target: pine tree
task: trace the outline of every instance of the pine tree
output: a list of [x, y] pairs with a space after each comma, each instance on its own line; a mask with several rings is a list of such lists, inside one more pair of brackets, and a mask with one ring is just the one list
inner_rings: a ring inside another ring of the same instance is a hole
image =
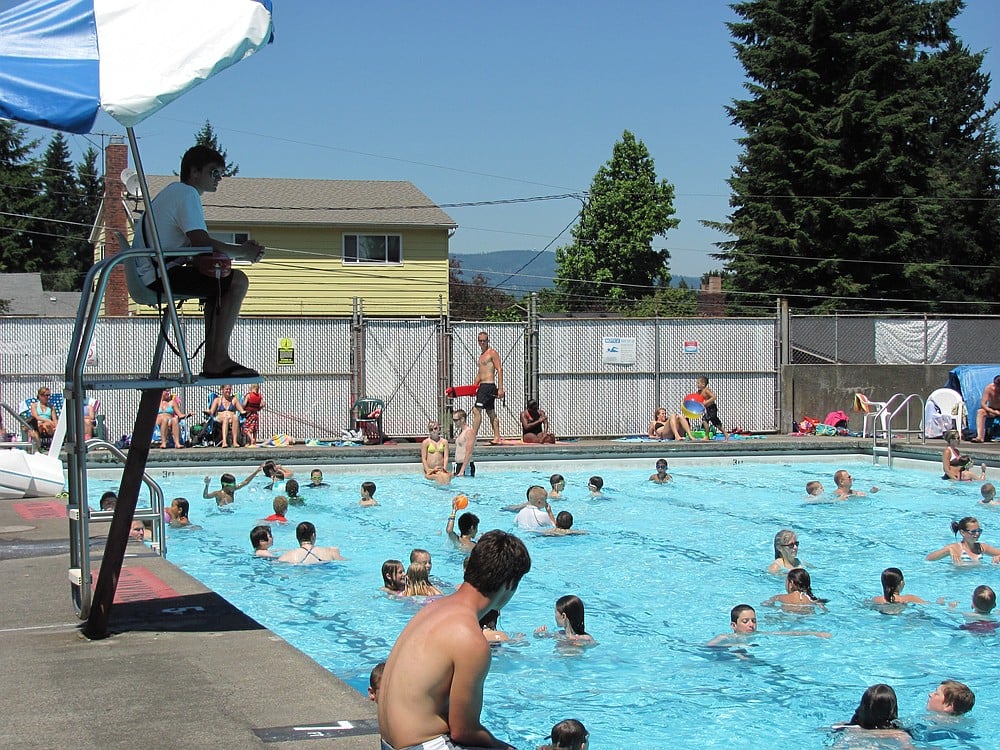
[[[103, 197], [104, 187], [104, 179], [99, 173], [97, 164], [100, 153], [94, 148], [89, 146], [76, 166], [76, 180], [78, 188], [78, 197], [76, 209], [76, 221], [89, 229], [94, 223]], [[94, 261], [93, 246], [87, 241], [77, 246], [74, 262], [82, 281]]]
[[996, 166], [990, 167], [989, 113], [985, 105], [988, 80], [977, 76], [982, 59], [959, 46], [949, 24], [962, 7], [959, 0], [888, 0], [878, 3], [832, 0], [753, 0], [732, 6], [745, 21], [730, 24], [738, 57], [747, 72], [750, 97], [727, 108], [734, 122], [744, 128], [743, 149], [731, 180], [733, 212], [726, 223], [715, 225], [735, 238], [719, 245], [744, 309], [757, 305], [771, 309], [774, 295], [788, 295], [794, 306], [818, 309], [933, 309], [936, 300], [960, 294], [960, 278], [948, 268], [954, 253], [980, 258], [986, 246], [995, 247], [996, 223], [977, 234], [970, 225], [985, 190], [996, 190]]
[[79, 199], [78, 188], [67, 142], [62, 133], [56, 132], [51, 138], [42, 158], [41, 173], [39, 178], [40, 192], [37, 206], [36, 233], [33, 252], [42, 263], [40, 269], [43, 290], [68, 291], [80, 288], [81, 277], [77, 256], [79, 247], [86, 244], [90, 226], [79, 224]]
[[213, 149], [222, 155], [225, 165], [224, 176], [229, 177], [233, 177], [237, 175], [239, 171], [239, 165], [228, 161], [227, 151], [220, 146], [215, 132], [210, 122], [207, 118], [202, 128], [195, 136], [195, 145], [202, 145]]
[[674, 187], [665, 180], [657, 180], [654, 163], [645, 145], [626, 130], [621, 141], [615, 144], [611, 160], [600, 168], [594, 178], [578, 222], [572, 230], [573, 243], [556, 251], [557, 271], [556, 286], [569, 310], [596, 310], [628, 306], [635, 300], [653, 292], [653, 287], [669, 283], [669, 251], [652, 248], [653, 239], [678, 225], [673, 206]]
[[30, 155], [38, 142], [25, 140], [27, 131], [6, 120], [0, 119], [0, 272], [7, 273], [30, 272], [39, 270], [39, 263], [33, 254], [34, 236], [31, 231], [37, 202], [36, 196], [38, 189], [34, 163]]

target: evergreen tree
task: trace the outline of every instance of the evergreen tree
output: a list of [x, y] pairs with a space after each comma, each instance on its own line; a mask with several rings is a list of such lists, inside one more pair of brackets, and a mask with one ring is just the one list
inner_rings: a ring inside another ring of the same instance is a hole
[[[104, 194], [104, 179], [99, 173], [98, 165], [99, 151], [89, 146], [76, 166], [76, 178], [78, 189], [77, 221], [85, 228], [88, 235], [96, 217]], [[94, 262], [94, 248], [88, 241], [80, 244], [76, 249], [75, 264], [82, 280]]]
[[516, 299], [507, 293], [491, 287], [483, 274], [477, 273], [470, 282], [465, 281], [460, 261], [453, 258], [449, 260], [449, 314], [452, 319], [493, 321], [516, 320], [521, 318]]
[[77, 256], [81, 245], [86, 246], [90, 225], [77, 223], [80, 217], [78, 188], [67, 142], [62, 133], [56, 132], [52, 137], [43, 155], [39, 179], [40, 191], [37, 209], [33, 252], [39, 262], [43, 289], [57, 291], [69, 291], [80, 288], [81, 277]]
[[572, 230], [573, 243], [556, 251], [557, 271], [556, 286], [569, 310], [621, 308], [652, 292], [652, 287], [669, 284], [669, 251], [652, 249], [652, 241], [680, 223], [673, 217], [674, 187], [665, 180], [657, 180], [654, 163], [645, 145], [626, 130], [621, 141], [615, 144], [611, 160], [600, 168], [594, 178], [578, 222]]
[[202, 145], [213, 149], [222, 155], [225, 165], [224, 176], [228, 177], [232, 177], [237, 175], [239, 171], [239, 165], [229, 161], [226, 150], [220, 146], [215, 132], [210, 122], [206, 119], [202, 129], [195, 135], [195, 145]]
[[38, 189], [34, 163], [30, 155], [38, 142], [25, 140], [27, 132], [10, 121], [0, 119], [0, 273], [16, 273], [37, 271], [39, 264], [33, 253], [32, 218], [35, 214]]
[[978, 73], [983, 57], [969, 54], [956, 40], [949, 24], [962, 7], [960, 0], [887, 0], [879, 3], [832, 0], [753, 0], [732, 6], [745, 21], [729, 24], [737, 54], [747, 73], [750, 99], [736, 100], [728, 110], [734, 122], [744, 128], [743, 149], [731, 180], [733, 212], [727, 223], [714, 225], [735, 238], [720, 244], [733, 289], [742, 293], [740, 305], [772, 307], [774, 295], [790, 295], [794, 307], [872, 309], [915, 307], [911, 302], [892, 303], [883, 299], [916, 300], [922, 310], [945, 298], [964, 298], [970, 286], [948, 268], [955, 254], [978, 258], [996, 245], [997, 225], [985, 217], [981, 199], [997, 187], [996, 150], [989, 126], [988, 79]]

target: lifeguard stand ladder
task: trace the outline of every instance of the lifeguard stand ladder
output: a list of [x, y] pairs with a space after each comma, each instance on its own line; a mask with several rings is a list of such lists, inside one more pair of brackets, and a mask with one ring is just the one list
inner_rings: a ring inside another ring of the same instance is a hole
[[[127, 133], [149, 222], [151, 248], [122, 248], [118, 254], [95, 263], [87, 274], [66, 361], [64, 418], [67, 422], [66, 444], [69, 497], [67, 511], [69, 522], [70, 568], [69, 574], [74, 605], [81, 620], [87, 620], [83, 633], [90, 638], [105, 638], [116, 588], [142, 483], [149, 480], [145, 472], [162, 389], [202, 384], [208, 385], [261, 382], [261, 378], [202, 379], [193, 375], [170, 284], [164, 283], [160, 331], [147, 376], [136, 378], [87, 379], [84, 368], [112, 271], [115, 267], [140, 257], [150, 257], [159, 269], [160, 278], [166, 280], [166, 257], [211, 251], [207, 248], [162, 249], [150, 205], [149, 193], [133, 128], [129, 127]], [[91, 565], [89, 541], [89, 519], [108, 518], [109, 513], [91, 513], [87, 500], [87, 445], [84, 440], [82, 407], [88, 391], [135, 388], [141, 392], [130, 448], [124, 458], [124, 468], [95, 589], [91, 591]], [[151, 508], [138, 516], [154, 521], [154, 543], [160, 552], [164, 552], [162, 494], [151, 487]], [[172, 331], [180, 354], [181, 373], [161, 375], [160, 371], [168, 334]]]

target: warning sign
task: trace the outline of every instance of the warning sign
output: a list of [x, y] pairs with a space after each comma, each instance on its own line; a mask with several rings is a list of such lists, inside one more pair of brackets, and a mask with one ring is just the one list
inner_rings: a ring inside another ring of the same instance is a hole
[[282, 338], [279, 342], [277, 358], [277, 366], [290, 366], [294, 365], [295, 359], [295, 340], [291, 338]]

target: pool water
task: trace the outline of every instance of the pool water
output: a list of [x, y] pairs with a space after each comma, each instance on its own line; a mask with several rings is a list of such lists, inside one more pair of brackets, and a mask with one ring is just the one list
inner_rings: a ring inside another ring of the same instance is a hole
[[[553, 502], [554, 511], [569, 510], [586, 535], [553, 538], [522, 533], [532, 557], [532, 569], [499, 620], [502, 630], [528, 634], [523, 642], [497, 648], [485, 690], [484, 726], [519, 748], [535, 748], [557, 720], [582, 719], [596, 748], [774, 748], [839, 746], [847, 740], [824, 729], [850, 717], [865, 687], [882, 681], [895, 687], [904, 724], [918, 727], [917, 743], [943, 749], [996, 747], [996, 707], [1000, 702], [998, 635], [960, 631], [977, 584], [1000, 585], [997, 565], [954, 566], [947, 560], [925, 562], [925, 554], [955, 540], [948, 523], [970, 514], [980, 518], [984, 541], [1000, 545], [996, 511], [979, 504], [979, 483], [942, 483], [938, 467], [889, 470], [854, 458], [831, 462], [671, 461], [672, 484], [648, 483], [654, 460], [563, 462], [526, 471], [521, 465], [480, 465], [480, 475], [440, 489], [413, 474], [361, 467], [356, 471], [323, 467], [329, 487], [302, 490], [307, 505], [288, 509], [289, 525], [273, 525], [276, 551], [295, 547], [294, 523], [310, 519], [318, 529], [318, 545], [338, 545], [347, 562], [318, 566], [287, 566], [251, 556], [249, 530], [273, 510], [263, 476], [241, 491], [230, 513], [201, 498], [203, 470], [154, 472], [168, 499], [181, 494], [191, 500], [191, 520], [202, 529], [169, 531], [169, 559], [362, 692], [372, 665], [383, 659], [419, 604], [380, 593], [382, 561], [392, 557], [407, 562], [410, 549], [423, 546], [433, 554], [432, 577], [452, 585], [461, 582], [463, 554], [451, 548], [443, 531], [454, 493], [466, 493], [482, 530], [512, 529], [513, 515], [501, 506], [522, 502], [529, 484], [547, 485], [550, 472], [566, 475], [565, 500]], [[774, 533], [783, 527], [796, 531], [816, 595], [829, 599], [827, 614], [795, 615], [757, 605], [784, 590], [784, 578], [767, 573]], [[571, 592], [586, 602], [586, 626], [600, 645], [575, 652], [531, 635], [538, 625], [554, 629], [554, 601]], [[832, 638], [756, 636], [744, 650], [706, 648], [706, 641], [729, 630], [729, 610], [738, 602], [757, 606], [759, 631], [816, 630], [832, 632]], [[969, 716], [936, 728], [924, 711], [927, 694], [949, 677], [969, 684], [978, 702]], [[899, 615], [886, 615], [865, 602], [881, 592], [880, 573], [888, 565], [902, 568], [908, 593], [959, 604], [909, 606]], [[835, 468], [848, 468], [860, 490], [881, 486], [879, 493], [847, 502], [810, 504], [803, 491], [807, 481], [819, 478], [830, 492]], [[379, 507], [358, 507], [360, 482], [375, 480]], [[586, 480], [596, 472], [605, 479], [605, 498], [589, 498]], [[93, 483], [96, 496], [117, 483], [110, 477]], [[310, 466], [296, 476], [306, 486]]]

